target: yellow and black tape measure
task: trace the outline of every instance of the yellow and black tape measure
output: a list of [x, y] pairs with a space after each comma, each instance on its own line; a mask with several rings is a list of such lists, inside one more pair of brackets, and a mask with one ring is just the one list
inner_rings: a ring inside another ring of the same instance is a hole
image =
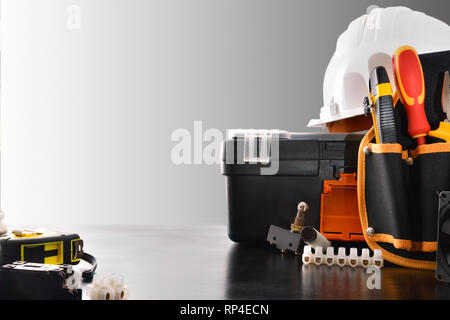
[[85, 269], [82, 273], [82, 277], [86, 280], [92, 279], [97, 267], [97, 263], [95, 257], [83, 251], [84, 242], [77, 233], [65, 233], [50, 231], [35, 229], [37, 230], [14, 230], [11, 232], [0, 236], [0, 265], [10, 264], [19, 261], [48, 264], [59, 265], [65, 264], [76, 265], [82, 260], [91, 265], [91, 268]]
[[78, 264], [83, 254], [83, 243], [78, 234], [70, 233], [63, 233], [51, 231], [27, 230], [13, 230], [13, 231], [0, 237], [0, 264], [3, 265], [8, 263], [12, 263], [16, 261], [21, 261], [50, 264]]

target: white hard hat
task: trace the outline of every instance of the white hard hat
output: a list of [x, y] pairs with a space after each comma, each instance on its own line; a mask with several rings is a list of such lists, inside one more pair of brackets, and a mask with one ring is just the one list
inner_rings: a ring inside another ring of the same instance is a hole
[[392, 67], [392, 55], [397, 48], [403, 45], [409, 45], [415, 48], [419, 54], [440, 51], [450, 50], [450, 27], [442, 21], [405, 7], [397, 7], [381, 8], [370, 6], [366, 14], [351, 22], [347, 29], [338, 39], [335, 52], [329, 63], [324, 77], [323, 92], [324, 105], [320, 111], [320, 119], [311, 119], [307, 127], [318, 127], [330, 122], [345, 119], [364, 114], [363, 100], [368, 94], [368, 82], [370, 70], [377, 66], [383, 66], [387, 69], [393, 88], [395, 89]]

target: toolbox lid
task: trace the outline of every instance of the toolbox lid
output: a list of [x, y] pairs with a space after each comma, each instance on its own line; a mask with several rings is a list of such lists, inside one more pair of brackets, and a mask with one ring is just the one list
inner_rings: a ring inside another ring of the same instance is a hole
[[339, 167], [348, 172], [354, 172], [356, 168], [357, 152], [363, 133], [307, 133], [272, 130], [239, 129], [229, 131], [227, 140], [222, 145], [222, 175], [261, 175], [261, 169], [269, 173], [268, 168], [278, 167], [278, 171], [268, 175], [319, 175], [320, 161], [331, 161], [333, 165]]

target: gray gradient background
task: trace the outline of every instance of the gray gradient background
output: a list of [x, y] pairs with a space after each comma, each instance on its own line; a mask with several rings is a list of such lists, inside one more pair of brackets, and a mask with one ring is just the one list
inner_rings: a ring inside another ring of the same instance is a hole
[[[325, 70], [334, 51], [337, 38], [352, 20], [365, 13], [368, 5], [404, 5], [450, 23], [450, 1], [352, 1], [348, 0], [296, 1], [227, 1], [193, 0], [187, 1], [89, 0], [1, 0], [1, 75], [2, 175], [1, 188], [2, 206], [10, 223], [51, 225], [88, 224], [225, 224], [227, 218], [224, 180], [217, 165], [176, 166], [171, 163], [170, 152], [174, 144], [170, 139], [171, 132], [179, 127], [193, 130], [193, 120], [202, 120], [205, 128], [275, 128], [305, 132], [308, 119], [318, 116], [322, 101], [322, 83]], [[71, 3], [81, 7], [81, 30], [69, 31], [66, 27], [66, 9]]]

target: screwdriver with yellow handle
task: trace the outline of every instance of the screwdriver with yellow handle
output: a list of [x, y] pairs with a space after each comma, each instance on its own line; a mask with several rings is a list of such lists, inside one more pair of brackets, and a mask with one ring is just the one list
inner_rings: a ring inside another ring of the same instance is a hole
[[[449, 74], [447, 71], [444, 75], [442, 92], [441, 99], [442, 110], [447, 114], [447, 120], [448, 118], [448, 106], [450, 94], [449, 92], [450, 88], [450, 79]], [[442, 139], [447, 142], [450, 142], [450, 123], [444, 122], [440, 122], [438, 129], [428, 131], [428, 135], [430, 136]]]
[[417, 145], [425, 144], [425, 138], [430, 130], [430, 126], [427, 119], [424, 106], [425, 98], [425, 85], [422, 66], [417, 53], [413, 47], [409, 46], [402, 46], [395, 51], [392, 61], [396, 84], [399, 97], [405, 109], [408, 121], [408, 133], [412, 138], [417, 139]]
[[367, 116], [371, 112], [374, 126], [376, 143], [378, 144], [391, 143], [398, 143], [398, 131], [395, 120], [394, 113], [394, 103], [392, 89], [386, 69], [382, 66], [377, 66], [370, 72], [369, 84], [370, 102], [366, 97], [365, 104], [365, 111]]
[[439, 126], [436, 130], [432, 130], [428, 132], [429, 137], [430, 136], [444, 140], [447, 142], [450, 142], [450, 123], [442, 122], [440, 122]]

